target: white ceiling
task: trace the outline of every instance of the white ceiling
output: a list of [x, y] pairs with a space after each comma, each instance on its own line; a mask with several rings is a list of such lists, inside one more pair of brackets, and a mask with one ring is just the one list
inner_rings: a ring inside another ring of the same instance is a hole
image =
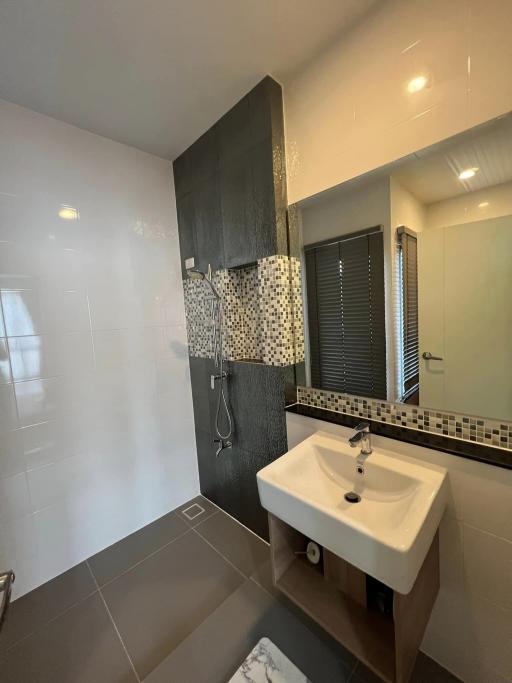
[[[421, 203], [426, 206], [451, 198], [512, 182], [512, 114], [508, 114], [483, 124], [391, 163], [352, 179], [330, 189], [307, 198], [300, 202], [301, 207], [308, 207], [328, 201], [330, 197], [337, 197], [372, 186], [380, 180], [392, 176]], [[461, 171], [471, 168], [478, 168], [478, 172], [469, 180], [461, 181], [458, 176]]]
[[[508, 115], [500, 119], [477, 127], [428, 149], [416, 153], [413, 160], [402, 161], [393, 171], [392, 175], [421, 202], [426, 205], [446, 199], [512, 181], [512, 116]], [[459, 172], [471, 168], [479, 168], [473, 178], [462, 182], [458, 177]]]
[[113, 139], [170, 159], [174, 158], [206, 130], [268, 72], [281, 81], [329, 44], [380, 0], [202, 0], [0, 0], [0, 97]]

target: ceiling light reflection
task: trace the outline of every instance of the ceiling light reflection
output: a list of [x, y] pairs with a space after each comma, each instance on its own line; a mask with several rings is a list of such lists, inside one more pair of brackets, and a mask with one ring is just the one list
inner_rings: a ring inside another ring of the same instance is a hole
[[67, 206], [63, 205], [59, 210], [58, 214], [61, 219], [66, 220], [78, 220], [78, 211], [75, 207]]
[[424, 75], [418, 75], [413, 78], [408, 82], [407, 87], [408, 92], [412, 94], [422, 90], [427, 86], [428, 82], [428, 77]]
[[466, 180], [471, 178], [479, 171], [479, 167], [473, 167], [464, 170], [460, 172], [458, 176], [460, 180]]

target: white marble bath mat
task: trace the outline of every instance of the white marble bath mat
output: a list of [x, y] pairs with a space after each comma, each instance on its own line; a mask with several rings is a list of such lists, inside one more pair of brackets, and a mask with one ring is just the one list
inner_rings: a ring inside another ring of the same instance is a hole
[[264, 637], [257, 644], [228, 683], [311, 683], [307, 678], [268, 638]]

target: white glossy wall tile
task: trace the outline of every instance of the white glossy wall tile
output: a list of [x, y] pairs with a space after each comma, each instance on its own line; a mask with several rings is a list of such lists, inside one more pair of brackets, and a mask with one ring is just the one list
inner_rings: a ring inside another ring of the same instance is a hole
[[[338, 42], [284, 82], [288, 199], [295, 202], [501, 114], [512, 109], [512, 48], [508, 33], [512, 17], [512, 4], [506, 0], [449, 0], [394, 0], [376, 4], [366, 18], [340, 37]], [[410, 79], [421, 74], [428, 76], [429, 87], [412, 94], [406, 89]]]
[[[0, 567], [13, 567], [16, 572], [15, 595], [19, 596], [196, 495], [199, 490], [171, 163], [113, 142], [0, 100]], [[59, 218], [60, 208], [77, 209], [75, 221]]]
[[[393, 441], [393, 451], [445, 467], [449, 474], [449, 503], [440, 528], [440, 560], [441, 588], [422, 645], [422, 650], [466, 683], [510, 683], [512, 679], [512, 508], [512, 471], [401, 442]], [[287, 413], [288, 447], [292, 447], [319, 429], [349, 437], [351, 429], [298, 415]], [[389, 439], [374, 435], [375, 444], [389, 445]]]

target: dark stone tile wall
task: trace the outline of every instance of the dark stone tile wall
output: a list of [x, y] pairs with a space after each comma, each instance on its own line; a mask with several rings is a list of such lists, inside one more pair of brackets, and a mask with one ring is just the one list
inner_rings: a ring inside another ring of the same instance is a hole
[[[211, 265], [212, 269], [240, 267], [275, 254], [289, 254], [290, 240], [288, 233], [282, 97], [281, 87], [271, 77], [266, 77], [174, 162], [174, 172], [183, 278], [185, 259], [194, 256], [196, 266], [204, 271]], [[267, 514], [259, 504], [256, 481], [256, 471], [286, 452], [285, 387], [296, 383], [293, 368], [278, 368], [255, 363], [227, 362], [228, 376], [227, 391], [234, 419], [233, 448], [216, 457], [213, 440], [217, 393], [210, 390], [210, 375], [215, 372], [212, 360], [190, 357], [190, 364], [201, 492], [259, 535], [268, 538]]]
[[[213, 370], [213, 363], [210, 359], [190, 358], [191, 374], [201, 492], [230, 514], [264, 538], [268, 538], [267, 516], [259, 504], [256, 481], [256, 472], [287, 451], [285, 410], [285, 372], [283, 368], [254, 363], [230, 362], [225, 365], [228, 372], [227, 393], [234, 420], [233, 448], [222, 452], [217, 458], [213, 441], [217, 393], [210, 390], [210, 375]], [[221, 422], [221, 430], [226, 426]]]
[[208, 264], [230, 268], [252, 263], [261, 258], [276, 254], [288, 254], [286, 186], [283, 124], [282, 95], [281, 86], [267, 76], [249, 93], [174, 162], [174, 178], [177, 202], [182, 261], [193, 255], [199, 267], [206, 268]]

